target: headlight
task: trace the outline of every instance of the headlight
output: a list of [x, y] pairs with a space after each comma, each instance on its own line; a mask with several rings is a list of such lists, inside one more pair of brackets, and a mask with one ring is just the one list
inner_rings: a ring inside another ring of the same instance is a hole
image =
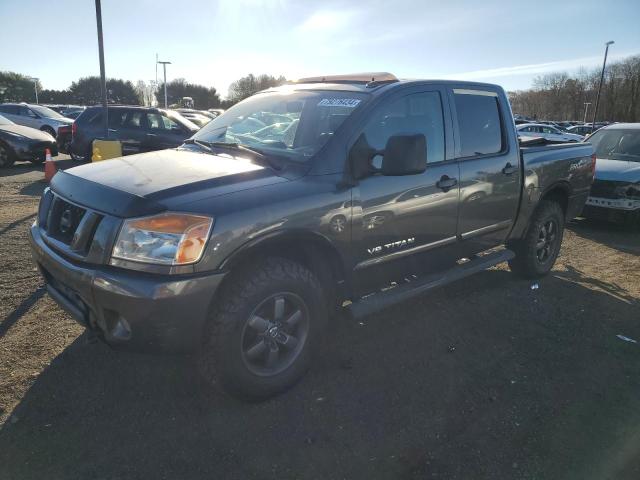
[[155, 264], [174, 265], [183, 265], [197, 262], [201, 257], [213, 224], [213, 217], [176, 213], [164, 213], [152, 216], [125, 220], [120, 231], [113, 250], [112, 258]]

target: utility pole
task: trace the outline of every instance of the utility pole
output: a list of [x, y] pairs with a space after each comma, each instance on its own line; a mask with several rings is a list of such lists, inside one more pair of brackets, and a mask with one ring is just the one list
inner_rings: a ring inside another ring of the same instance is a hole
[[167, 90], [166, 69], [166, 65], [172, 63], [169, 61], [160, 61], [156, 62], [163, 65], [164, 81], [164, 108], [167, 109], [168, 107]]
[[585, 108], [583, 120], [583, 123], [586, 123], [588, 109], [591, 104], [591, 102], [584, 102]]
[[39, 78], [35, 77], [30, 77], [28, 78], [34, 82], [35, 98], [36, 104], [40, 103], [39, 102], [38, 97], [38, 90], [37, 83], [39, 80]]
[[106, 80], [104, 56], [103, 35], [102, 27], [101, 4], [101, 0], [95, 0], [96, 15], [98, 39], [101, 82], [101, 90], [104, 113], [103, 118], [104, 122], [105, 138], [108, 139], [109, 132], [108, 129], [108, 116], [107, 97]]
[[592, 125], [590, 134], [594, 133], [595, 124], [597, 116], [602, 86], [604, 77], [607, 58], [609, 46], [615, 43], [614, 41], [609, 41], [604, 45], [606, 45], [603, 64], [596, 100]]

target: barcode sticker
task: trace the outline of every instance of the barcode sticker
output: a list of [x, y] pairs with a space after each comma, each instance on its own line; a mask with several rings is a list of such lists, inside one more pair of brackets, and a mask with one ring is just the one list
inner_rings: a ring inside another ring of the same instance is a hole
[[361, 101], [360, 99], [340, 98], [323, 98], [318, 104], [318, 106], [331, 107], [340, 107], [355, 108]]

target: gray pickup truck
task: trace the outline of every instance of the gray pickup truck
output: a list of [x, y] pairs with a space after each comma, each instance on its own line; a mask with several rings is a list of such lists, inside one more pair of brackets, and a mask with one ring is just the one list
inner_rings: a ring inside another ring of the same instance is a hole
[[81, 166], [57, 173], [43, 196], [30, 236], [35, 261], [45, 280], [49, 294], [75, 318], [113, 347], [137, 350], [196, 351], [205, 379], [235, 395], [256, 399], [269, 397], [290, 387], [304, 374], [329, 316], [337, 308], [347, 308], [358, 317], [505, 261], [517, 274], [534, 278], [550, 272], [560, 249], [564, 224], [583, 209], [592, 182], [595, 162], [591, 144], [520, 146], [505, 91], [496, 85], [449, 81], [401, 81], [389, 74], [309, 78], [256, 94], [226, 111], [176, 149], [152, 152]]

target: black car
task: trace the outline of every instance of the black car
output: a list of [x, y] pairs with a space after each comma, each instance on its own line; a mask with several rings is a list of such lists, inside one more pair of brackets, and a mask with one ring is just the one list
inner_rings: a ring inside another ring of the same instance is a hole
[[45, 159], [45, 153], [46, 149], [50, 150], [53, 156], [57, 155], [58, 151], [56, 141], [53, 137], [46, 132], [29, 127], [18, 125], [11, 121], [0, 115], [0, 167], [9, 167], [17, 160], [31, 161], [33, 163], [42, 163]]
[[[197, 126], [179, 115], [167, 110], [135, 106], [108, 106], [108, 117], [109, 139], [122, 141], [123, 155], [166, 149], [177, 147], [199, 130]], [[87, 108], [74, 122], [72, 128], [72, 139], [69, 152], [72, 157], [77, 160], [85, 160], [91, 157], [93, 140], [106, 138], [104, 130], [104, 107], [98, 106]]]

